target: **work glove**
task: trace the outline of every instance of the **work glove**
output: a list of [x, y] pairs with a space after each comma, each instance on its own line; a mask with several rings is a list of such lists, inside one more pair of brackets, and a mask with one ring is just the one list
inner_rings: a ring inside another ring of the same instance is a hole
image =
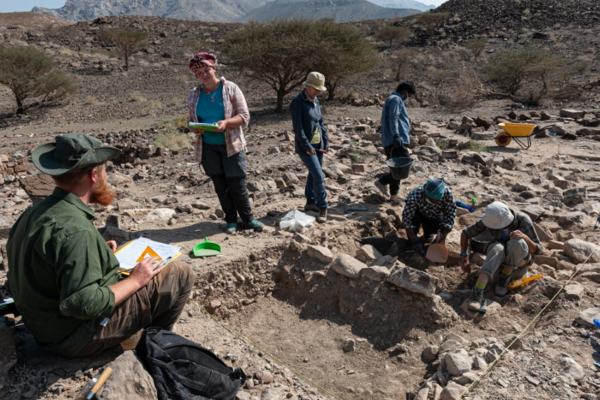
[[394, 147], [402, 148], [403, 146], [403, 142], [401, 140], [399, 135], [395, 135], [393, 138], [393, 143]]

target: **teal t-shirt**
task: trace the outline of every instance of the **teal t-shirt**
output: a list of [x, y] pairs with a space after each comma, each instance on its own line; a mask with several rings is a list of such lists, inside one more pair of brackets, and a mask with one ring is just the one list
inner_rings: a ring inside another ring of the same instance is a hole
[[[224, 114], [223, 95], [223, 86], [221, 82], [218, 87], [214, 92], [209, 94], [205, 93], [203, 89], [197, 103], [196, 112], [198, 117], [198, 121], [204, 123], [215, 123], [225, 118]], [[212, 132], [206, 132], [202, 134], [203, 142], [204, 144], [222, 145], [226, 144], [225, 139], [224, 132], [220, 132], [216, 133]]]

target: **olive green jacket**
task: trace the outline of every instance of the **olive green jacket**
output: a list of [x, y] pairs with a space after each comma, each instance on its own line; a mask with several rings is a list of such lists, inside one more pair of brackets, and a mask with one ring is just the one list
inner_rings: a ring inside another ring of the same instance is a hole
[[102, 320], [112, 314], [115, 308], [114, 294], [109, 287], [121, 279], [118, 269], [118, 261], [94, 225], [93, 220], [98, 218], [91, 209], [72, 193], [56, 188], [51, 196], [26, 210], [20, 217], [10, 231], [7, 246], [9, 266], [8, 277], [11, 291], [17, 308], [22, 315], [25, 324], [40, 346], [50, 351], [67, 356], [74, 356], [91, 339]]

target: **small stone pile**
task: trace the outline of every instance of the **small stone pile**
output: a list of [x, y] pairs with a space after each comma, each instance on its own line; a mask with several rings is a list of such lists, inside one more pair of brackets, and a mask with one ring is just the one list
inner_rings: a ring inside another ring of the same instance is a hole
[[19, 176], [22, 175], [27, 174], [27, 167], [24, 163], [24, 156], [20, 153], [16, 153], [11, 155], [0, 154], [0, 186], [7, 185], [13, 183], [17, 181]]

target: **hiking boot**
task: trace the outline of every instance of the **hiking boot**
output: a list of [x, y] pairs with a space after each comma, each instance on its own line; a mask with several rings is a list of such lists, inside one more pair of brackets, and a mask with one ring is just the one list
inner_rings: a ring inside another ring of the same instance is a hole
[[402, 204], [402, 201], [404, 201], [404, 198], [401, 197], [397, 194], [390, 196], [390, 201], [392, 205], [397, 206]]
[[468, 308], [470, 311], [481, 312], [483, 307], [484, 297], [484, 290], [482, 289], [473, 289], [473, 292], [470, 299], [468, 303]]
[[233, 234], [236, 233], [237, 229], [237, 223], [233, 222], [235, 223], [227, 223], [225, 229], [225, 233], [229, 234]]
[[320, 212], [320, 209], [315, 205], [317, 204], [311, 203], [306, 203], [304, 207], [304, 211], [309, 211]]
[[383, 184], [378, 180], [376, 180], [374, 184], [375, 186], [383, 195], [388, 196], [390, 195], [389, 191], [388, 186]]
[[256, 232], [262, 232], [264, 228], [264, 224], [259, 221], [255, 219], [253, 219], [248, 223], [244, 223], [243, 225], [244, 229], [251, 229], [255, 231]]
[[499, 281], [498, 282], [495, 288], [495, 294], [499, 296], [503, 296], [507, 294], [508, 292], [508, 283], [509, 285], [511, 275], [509, 275], [504, 278], [503, 275], [505, 274], [500, 273]]
[[316, 220], [319, 223], [325, 223], [327, 219], [327, 209], [325, 208], [319, 210], [319, 215]]

